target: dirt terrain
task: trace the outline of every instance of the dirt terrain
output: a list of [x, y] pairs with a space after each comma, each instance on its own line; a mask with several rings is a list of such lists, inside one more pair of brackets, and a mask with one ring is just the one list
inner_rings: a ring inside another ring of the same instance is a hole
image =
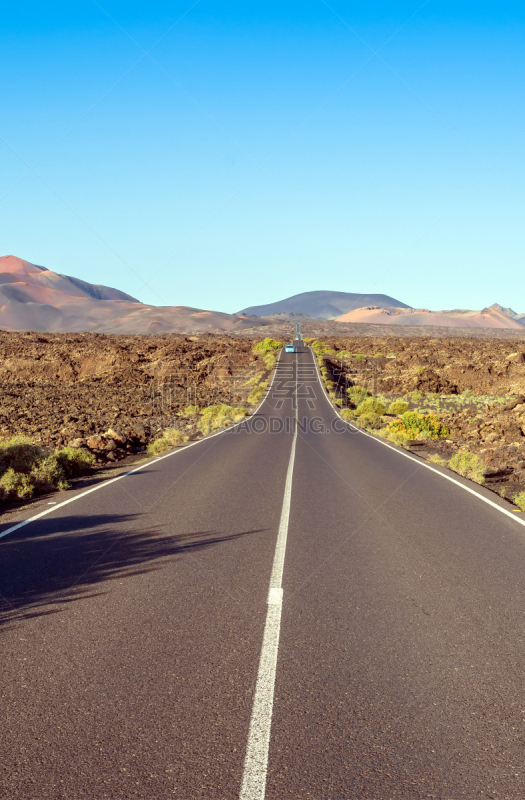
[[179, 335], [139, 336], [90, 334], [56, 334], [0, 332], [0, 379], [2, 387], [2, 400], [0, 408], [0, 439], [16, 434], [28, 435], [38, 443], [52, 448], [71, 443], [93, 450], [100, 462], [114, 461], [129, 453], [140, 451], [166, 427], [175, 426], [191, 435], [196, 419], [183, 414], [188, 405], [205, 406], [222, 403], [233, 406], [245, 404], [250, 388], [244, 386], [247, 380], [264, 369], [252, 351], [255, 339], [219, 335], [183, 336]]
[[437, 454], [447, 458], [462, 450], [480, 454], [486, 467], [485, 484], [509, 499], [525, 488], [525, 336], [518, 339], [503, 337], [494, 338], [456, 337], [442, 338], [420, 337], [409, 339], [403, 336], [325, 337], [321, 340], [331, 349], [353, 353], [354, 357], [328, 357], [334, 371], [383, 395], [387, 401], [402, 398], [409, 402], [410, 409], [437, 414], [450, 429], [450, 437], [445, 440], [414, 442], [411, 447], [426, 459]]

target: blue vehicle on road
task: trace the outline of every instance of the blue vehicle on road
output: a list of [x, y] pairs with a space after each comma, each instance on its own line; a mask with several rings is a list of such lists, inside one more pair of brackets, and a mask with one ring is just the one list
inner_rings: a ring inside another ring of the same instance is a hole
[[284, 349], [286, 353], [293, 353], [295, 352], [295, 348], [294, 344], [287, 344]]

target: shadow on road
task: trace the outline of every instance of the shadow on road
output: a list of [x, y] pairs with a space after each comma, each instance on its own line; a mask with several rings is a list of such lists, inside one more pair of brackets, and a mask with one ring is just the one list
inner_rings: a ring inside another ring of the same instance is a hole
[[162, 568], [165, 560], [260, 532], [256, 530], [224, 534], [218, 531], [200, 531], [169, 535], [165, 535], [165, 527], [157, 529], [137, 530], [141, 515], [103, 514], [88, 517], [72, 515], [41, 520], [0, 541], [0, 626], [31, 617], [58, 613], [65, 604], [106, 593], [92, 590], [109, 580], [122, 579]]

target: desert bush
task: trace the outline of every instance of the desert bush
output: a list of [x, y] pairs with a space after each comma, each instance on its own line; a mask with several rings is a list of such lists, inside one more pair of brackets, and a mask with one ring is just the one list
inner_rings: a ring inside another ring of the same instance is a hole
[[188, 440], [188, 436], [182, 434], [182, 432], [174, 428], [169, 428], [164, 431], [161, 437], [150, 443], [147, 448], [148, 455], [157, 455], [165, 451], [181, 445]]
[[69, 488], [67, 479], [89, 473], [95, 462], [95, 456], [89, 452], [80, 448], [65, 447], [41, 460], [38, 464], [34, 466], [30, 474], [30, 479], [39, 492], [46, 492], [57, 488], [61, 490]]
[[16, 471], [11, 467], [4, 472], [0, 478], [0, 501], [6, 501], [16, 499], [26, 499], [31, 497], [34, 491], [34, 487], [30, 477], [26, 474]]
[[355, 354], [354, 358], [355, 357], [357, 359], [362, 360], [366, 358], [366, 356], [362, 354]]
[[445, 466], [448, 464], [447, 460], [439, 455], [440, 454], [434, 454], [427, 460], [430, 462], [438, 465]]
[[275, 366], [277, 361], [277, 357], [275, 352], [268, 352], [263, 356], [263, 360], [265, 367], [267, 371], [271, 371]]
[[252, 351], [254, 353], [265, 355], [281, 349], [283, 346], [282, 342], [279, 342], [267, 336], [263, 341], [258, 343], [253, 346]]
[[180, 414], [182, 416], [190, 416], [197, 415], [199, 412], [199, 407], [195, 405], [187, 405]]
[[359, 404], [356, 410], [357, 416], [368, 415], [380, 416], [386, 413], [386, 406], [382, 401], [375, 397], [369, 397]]
[[253, 388], [248, 397], [248, 403], [254, 404], [260, 402], [264, 396], [266, 392], [268, 385], [268, 380], [262, 382]]
[[329, 348], [321, 342], [317, 340], [313, 340], [311, 344], [311, 347], [314, 352], [317, 356], [319, 356], [326, 352]]
[[376, 353], [374, 356], [374, 358], [383, 358], [385, 357], [384, 354], [380, 353]]
[[350, 421], [355, 419], [356, 418], [356, 414], [353, 410], [346, 408], [345, 408], [340, 411], [340, 416], [345, 420]]
[[[523, 511], [525, 511], [525, 491], [523, 491], [513, 496], [513, 502]], [[503, 495], [502, 495], [504, 498], [504, 489], [503, 491]]]
[[479, 455], [466, 451], [460, 451], [453, 456], [449, 462], [449, 467], [459, 474], [479, 484], [484, 483], [484, 465], [483, 461]]
[[91, 469], [95, 462], [95, 456], [91, 453], [81, 448], [75, 448], [67, 446], [57, 451], [53, 456], [62, 468], [66, 477], [76, 477], [87, 473]]
[[[358, 415], [358, 419], [361, 425], [366, 428], [371, 429], [376, 429], [380, 427], [382, 421], [381, 416], [372, 412], [362, 413]], [[359, 410], [358, 408], [356, 414]]]
[[368, 397], [371, 397], [371, 392], [364, 387], [357, 385], [348, 388], [347, 393], [353, 403], [357, 405]]
[[201, 417], [197, 424], [197, 428], [202, 432], [206, 434], [218, 429], [224, 428], [244, 418], [247, 413], [247, 409], [243, 407], [234, 408], [226, 405], [216, 405], [207, 407], [201, 411]]
[[419, 434], [425, 433], [428, 434], [425, 438], [434, 439], [449, 435], [450, 431], [434, 414], [421, 415], [416, 412], [406, 411], [401, 418], [390, 423], [389, 427], [389, 431], [397, 434], [408, 439], [417, 439]]
[[28, 473], [43, 457], [43, 451], [41, 447], [37, 445], [27, 436], [16, 435], [0, 442], [0, 474], [11, 468], [14, 472]]
[[51, 491], [56, 488], [63, 490], [69, 488], [65, 471], [56, 454], [53, 453], [44, 459], [32, 469], [30, 478], [39, 493]]
[[389, 358], [396, 358], [398, 354], [394, 352], [389, 352], [386, 357]]
[[400, 416], [407, 411], [408, 411], [409, 407], [408, 403], [399, 399], [392, 402], [388, 408], [388, 413]]

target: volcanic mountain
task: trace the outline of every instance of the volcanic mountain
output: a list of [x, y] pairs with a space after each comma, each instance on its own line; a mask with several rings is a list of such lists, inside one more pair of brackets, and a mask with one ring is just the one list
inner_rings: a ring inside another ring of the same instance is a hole
[[480, 311], [461, 310], [443, 311], [431, 311], [426, 309], [400, 308], [394, 307], [388, 308], [373, 306], [359, 308], [337, 317], [338, 322], [354, 323], [426, 326], [465, 327], [507, 328], [525, 331], [525, 316], [512, 313], [514, 317], [508, 314], [509, 309], [503, 309], [500, 305], [495, 304]]
[[62, 275], [14, 256], [0, 257], [0, 329], [11, 331], [29, 330], [57, 332], [73, 331], [78, 332], [88, 331], [102, 333], [175, 333], [198, 332], [227, 332], [259, 324], [264, 325], [264, 320], [259, 323], [239, 316], [180, 306], [152, 306], [141, 303], [134, 298], [116, 289], [93, 284], [68, 276]]
[[336, 319], [350, 311], [367, 306], [409, 308], [409, 306], [388, 296], [380, 294], [363, 294], [329, 291], [312, 291], [295, 295], [280, 301], [264, 305], [249, 307], [237, 313], [264, 317], [278, 315], [303, 315], [319, 319]]

